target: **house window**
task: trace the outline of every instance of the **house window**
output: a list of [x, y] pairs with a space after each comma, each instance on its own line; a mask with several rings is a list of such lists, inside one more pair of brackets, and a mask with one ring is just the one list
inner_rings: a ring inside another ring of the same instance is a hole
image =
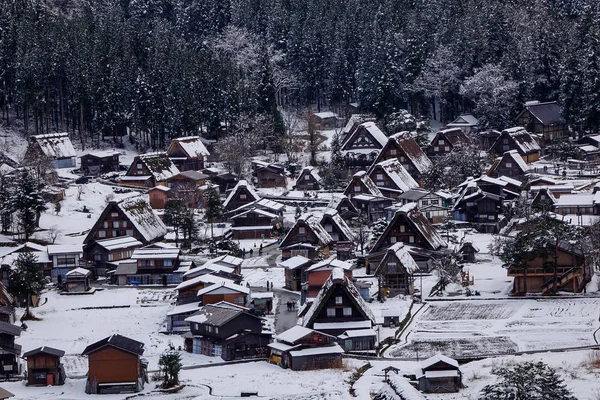
[[133, 231], [132, 229], [128, 229], [127, 231], [126, 229], [126, 235], [129, 236], [133, 236]]
[[414, 243], [415, 241], [415, 237], [411, 235], [410, 237], [409, 235], [409, 243]]
[[437, 199], [432, 199], [431, 201], [431, 205], [439, 205], [439, 200]]
[[336, 296], [335, 299], [335, 304], [337, 305], [341, 305], [343, 303], [343, 299], [342, 296]]
[[143, 166], [142, 167], [142, 163], [137, 163], [137, 170], [142, 170]]
[[381, 181], [383, 180], [383, 174], [376, 174], [376, 180]]
[[404, 225], [400, 225], [400, 227], [399, 228], [401, 233], [406, 232], [406, 226]]
[[304, 235], [306, 232], [304, 227], [300, 227], [298, 228], [298, 232], [300, 235]]
[[103, 226], [104, 228], [108, 228], [109, 227], [108, 222], [109, 221], [104, 221]]
[[154, 265], [154, 260], [142, 260], [141, 262], [141, 266], [144, 267], [153, 267]]
[[240, 198], [241, 200], [245, 200], [247, 199], [247, 195], [245, 194], [240, 194]]
[[310, 180], [310, 176], [309, 175], [305, 175], [304, 178], [305, 181], [309, 181]]
[[388, 268], [395, 269], [397, 265], [397, 263], [395, 262], [388, 262], [387, 265]]
[[205, 326], [206, 332], [212, 333], [211, 332], [213, 331], [213, 327], [209, 325], [207, 325]]
[[430, 203], [429, 202], [428, 200], [422, 200], [422, 206], [426, 206]]
[[113, 230], [112, 233], [112, 237], [118, 237], [119, 235], [119, 231], [117, 230]]
[[218, 327], [214, 327], [214, 331], [217, 335], [219, 332], [219, 328]]
[[57, 256], [57, 266], [74, 265], [75, 265], [75, 256], [71, 255], [60, 255], [62, 256]]
[[108, 261], [114, 261], [114, 254], [110, 253], [112, 254], [108, 254]]
[[163, 261], [163, 266], [166, 267], [172, 267], [173, 265], [173, 260], [169, 259]]
[[503, 144], [506, 145], [508, 144], [508, 139], [506, 138], [503, 139]]
[[335, 309], [336, 308], [327, 308], [327, 317], [335, 317], [336, 314]]
[[242, 305], [246, 302], [244, 302], [244, 297], [242, 296], [238, 296], [240, 297], [235, 297], [234, 300], [234, 304]]
[[507, 167], [505, 168], [512, 168], [512, 163], [510, 162], [506, 162], [505, 166]]
[[111, 215], [112, 218], [116, 218], [120, 215], [116, 212], [112, 212]]
[[395, 236], [391, 236], [390, 239], [390, 243], [392, 243], [392, 244], [397, 242], [397, 238]]
[[434, 152], [439, 152], [439, 147], [438, 146], [434, 146]]
[[106, 231], [102, 230], [99, 230], [98, 233], [99, 238], [106, 238]]
[[439, 145], [445, 145], [445, 141], [442, 139], [441, 138], [438, 142]]
[[94, 254], [94, 261], [98, 262], [102, 261], [102, 255], [100, 254]]
[[354, 192], [359, 192], [361, 191], [361, 187], [359, 186], [354, 186]]
[[489, 215], [488, 218], [490, 220], [494, 220], [495, 218], [495, 216], [493, 215]]
[[115, 228], [119, 228], [119, 221], [113, 221], [112, 227]]
[[343, 310], [343, 315], [346, 316], [352, 316], [352, 308], [350, 307], [344, 307]]
[[390, 151], [390, 155], [395, 155], [397, 154], [397, 150], [395, 149], [391, 149]]

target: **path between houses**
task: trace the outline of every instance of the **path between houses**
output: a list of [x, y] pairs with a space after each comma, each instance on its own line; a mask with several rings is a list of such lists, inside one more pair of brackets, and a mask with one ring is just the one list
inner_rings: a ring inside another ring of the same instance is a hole
[[[274, 289], [274, 295], [278, 298], [277, 307], [275, 314], [275, 333], [279, 334], [297, 325], [297, 312], [299, 305], [299, 294], [293, 293], [293, 292]], [[294, 302], [296, 306], [294, 311], [288, 311], [287, 306], [287, 302]]]

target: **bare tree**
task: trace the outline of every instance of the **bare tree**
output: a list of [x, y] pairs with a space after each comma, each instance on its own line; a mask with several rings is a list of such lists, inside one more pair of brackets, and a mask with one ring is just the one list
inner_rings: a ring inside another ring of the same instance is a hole
[[308, 134], [309, 145], [310, 159], [310, 166], [317, 166], [316, 154], [318, 146], [318, 134], [316, 128], [316, 120], [313, 112], [311, 107], [309, 106], [307, 110]]
[[81, 197], [83, 192], [83, 185], [78, 185], [77, 188], [77, 200], [80, 201], [81, 201]]
[[55, 244], [56, 240], [61, 236], [62, 236], [62, 230], [56, 225], [52, 225], [52, 226], [48, 228], [46, 235], [48, 240], [51, 244]]

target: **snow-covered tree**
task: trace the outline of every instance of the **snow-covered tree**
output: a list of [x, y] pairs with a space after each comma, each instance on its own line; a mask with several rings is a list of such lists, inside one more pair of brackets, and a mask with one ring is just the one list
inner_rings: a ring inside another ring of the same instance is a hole
[[46, 209], [43, 199], [37, 188], [36, 182], [27, 169], [24, 169], [17, 181], [14, 192], [11, 199], [12, 206], [17, 215], [20, 230], [24, 233], [25, 240], [28, 240], [38, 226], [40, 213]]
[[371, 235], [370, 242], [373, 246], [374, 245], [384, 232], [388, 225], [388, 221], [383, 218], [379, 219], [373, 223], [371, 230]]
[[158, 364], [161, 370], [162, 375], [163, 379], [163, 388], [169, 388], [174, 386], [179, 383], [179, 373], [181, 369], [182, 365], [182, 360], [180, 352], [176, 350], [174, 346], [170, 344], [168, 349], [166, 350], [160, 355]]
[[8, 280], [8, 291], [16, 297], [25, 299], [26, 305], [26, 312], [25, 316], [30, 317], [30, 307], [32, 304], [32, 297], [40, 295], [45, 286], [45, 278], [42, 268], [37, 264], [38, 258], [34, 253], [28, 252], [21, 252], [14, 264], [14, 268], [10, 270]]
[[511, 125], [512, 119], [516, 104], [516, 96], [518, 92], [518, 84], [509, 78], [507, 73], [500, 65], [492, 64], [487, 64], [477, 70], [473, 76], [466, 78], [460, 87], [460, 94], [473, 102], [475, 105], [473, 112], [479, 119], [479, 126], [486, 128], [503, 129]]
[[211, 238], [214, 237], [213, 228], [213, 222], [219, 222], [223, 215], [223, 206], [216, 188], [212, 185], [208, 190], [205, 195], [205, 216], [206, 222], [210, 223], [211, 229]]
[[485, 386], [480, 393], [480, 400], [543, 400], [547, 399], [560, 400], [576, 400], [556, 370], [541, 362], [524, 362], [505, 366], [494, 369], [492, 373], [501, 379], [496, 383]]
[[484, 161], [478, 148], [474, 146], [458, 144], [453, 148], [451, 152], [432, 159], [433, 166], [423, 175], [423, 186], [431, 190], [438, 190], [441, 188], [450, 189], [455, 187], [464, 181], [469, 177], [478, 177], [483, 173]]

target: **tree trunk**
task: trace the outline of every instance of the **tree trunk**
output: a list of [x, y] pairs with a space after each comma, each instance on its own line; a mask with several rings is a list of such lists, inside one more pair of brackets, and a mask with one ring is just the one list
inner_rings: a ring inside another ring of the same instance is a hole
[[81, 101], [80, 103], [79, 117], [80, 117], [79, 126], [79, 133], [82, 149], [83, 150], [85, 150], [85, 142], [83, 132], [83, 116], [84, 112], [83, 108], [83, 104]]

